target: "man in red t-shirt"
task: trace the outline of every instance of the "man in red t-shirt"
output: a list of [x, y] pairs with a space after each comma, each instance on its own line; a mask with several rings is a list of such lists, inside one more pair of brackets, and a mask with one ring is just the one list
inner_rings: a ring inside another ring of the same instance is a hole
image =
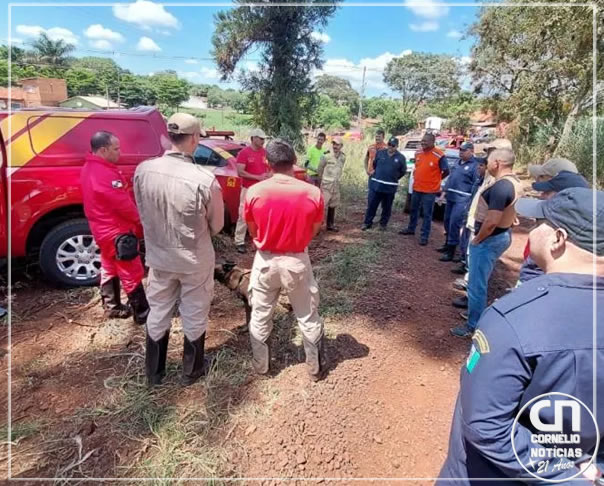
[[255, 184], [270, 177], [270, 169], [267, 164], [266, 159], [266, 152], [263, 147], [266, 136], [264, 132], [260, 129], [254, 129], [250, 132], [251, 140], [251, 145], [244, 148], [240, 151], [237, 157], [237, 164], [238, 172], [242, 180], [242, 186], [240, 195], [239, 218], [236, 226], [234, 240], [238, 253], [245, 253], [246, 249], [245, 244], [245, 239], [247, 227], [243, 214], [244, 203], [247, 190]]
[[323, 326], [318, 313], [319, 293], [312, 269], [307, 249], [311, 240], [319, 231], [323, 220], [324, 202], [319, 188], [294, 178], [295, 150], [286, 142], [277, 138], [267, 146], [267, 158], [274, 175], [269, 179], [253, 186], [247, 191], [244, 213], [253, 242], [257, 249], [250, 278], [250, 288], [252, 312], [249, 327], [254, 369], [257, 373], [265, 374], [269, 371], [270, 349], [267, 342], [272, 330], [272, 318], [274, 307], [282, 290], [287, 294], [301, 329], [309, 374], [314, 381], [321, 379], [325, 370], [323, 350]]

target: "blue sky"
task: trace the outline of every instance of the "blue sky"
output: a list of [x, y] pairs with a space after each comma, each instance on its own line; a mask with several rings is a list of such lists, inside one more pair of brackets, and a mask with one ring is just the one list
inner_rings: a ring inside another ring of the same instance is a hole
[[[220, 84], [214, 63], [203, 58], [210, 58], [213, 14], [228, 7], [193, 6], [175, 7], [145, 0], [137, 0], [115, 6], [70, 6], [26, 7], [13, 3], [11, 14], [11, 34], [16, 46], [29, 42], [44, 30], [53, 38], [61, 38], [76, 45], [75, 56], [93, 55], [112, 58], [123, 67], [140, 75], [171, 68], [192, 82]], [[378, 95], [387, 90], [382, 80], [382, 71], [389, 60], [412, 51], [443, 53], [467, 62], [472, 41], [460, 39], [460, 32], [476, 18], [478, 7], [438, 6], [434, 0], [415, 1], [401, 1], [400, 6], [392, 7], [371, 6], [367, 7], [352, 6], [339, 8], [323, 31], [315, 34], [323, 40], [326, 63], [322, 71], [348, 79], [356, 90], [360, 88], [363, 66], [367, 66], [366, 95]], [[9, 29], [7, 16], [0, 15], [0, 42], [6, 43]], [[242, 65], [247, 68], [254, 69], [254, 53]], [[8, 2], [1, 0], [1, 12], [8, 12]]]

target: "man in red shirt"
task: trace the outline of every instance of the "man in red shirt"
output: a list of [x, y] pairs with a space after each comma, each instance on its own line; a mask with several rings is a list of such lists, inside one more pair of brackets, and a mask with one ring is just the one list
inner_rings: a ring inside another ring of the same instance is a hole
[[324, 202], [319, 188], [296, 179], [294, 175], [295, 151], [288, 143], [278, 138], [267, 146], [267, 159], [274, 174], [272, 178], [255, 185], [247, 191], [244, 212], [250, 234], [257, 249], [250, 278], [250, 288], [252, 312], [249, 327], [254, 369], [258, 374], [265, 374], [269, 371], [270, 351], [267, 341], [272, 330], [272, 318], [274, 307], [282, 290], [287, 294], [301, 329], [309, 374], [314, 381], [321, 379], [325, 370], [323, 350], [323, 326], [318, 313], [319, 293], [312, 269], [307, 249], [311, 240], [319, 231], [323, 220]]
[[[137, 208], [133, 198], [128, 192], [122, 176], [117, 167], [120, 156], [120, 143], [118, 138], [110, 132], [100, 131], [93, 135], [90, 142], [92, 153], [88, 154], [80, 176], [84, 210], [93, 236], [100, 249], [101, 257], [101, 295], [106, 318], [127, 318], [133, 315], [134, 323], [145, 325], [149, 309], [143, 285], [144, 269], [137, 250], [138, 238], [142, 237], [142, 227]], [[121, 238], [133, 244], [129, 255], [117, 254], [122, 246], [115, 243]], [[120, 297], [120, 280], [128, 297], [129, 308], [121, 304]]]
[[247, 190], [255, 184], [270, 177], [270, 170], [266, 161], [266, 152], [263, 147], [266, 136], [264, 132], [260, 129], [254, 129], [250, 132], [251, 140], [251, 145], [241, 150], [237, 157], [237, 164], [238, 172], [242, 180], [242, 185], [240, 197], [239, 218], [236, 226], [234, 240], [238, 253], [245, 253], [246, 249], [245, 244], [245, 238], [247, 230], [245, 219], [243, 215], [244, 204]]

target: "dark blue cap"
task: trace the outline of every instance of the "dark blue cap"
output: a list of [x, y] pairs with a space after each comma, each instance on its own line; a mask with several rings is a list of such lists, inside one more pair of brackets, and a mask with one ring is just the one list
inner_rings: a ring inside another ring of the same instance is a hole
[[463, 142], [460, 146], [460, 150], [469, 150], [469, 149], [473, 150], [474, 148], [474, 147], [473, 143], [469, 142]]
[[568, 171], [561, 171], [554, 177], [548, 181], [540, 182], [536, 182], [532, 184], [532, 188], [537, 191], [546, 192], [559, 192], [567, 188], [578, 187], [589, 188], [589, 185], [582, 175]]
[[559, 192], [548, 200], [540, 200], [528, 198], [520, 198], [516, 204], [516, 210], [520, 216], [537, 219], [546, 219], [556, 227], [566, 230], [572, 243], [585, 250], [600, 256], [604, 256], [604, 231], [595, 232], [596, 238], [594, 243], [594, 229], [604, 227], [604, 192], [581, 187], [573, 187]]
[[388, 145], [398, 146], [399, 145], [399, 141], [398, 138], [394, 137], [391, 137], [388, 141]]

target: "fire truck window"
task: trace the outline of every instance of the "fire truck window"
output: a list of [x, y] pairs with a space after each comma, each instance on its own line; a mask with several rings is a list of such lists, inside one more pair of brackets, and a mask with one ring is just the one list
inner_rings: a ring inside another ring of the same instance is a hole
[[208, 161], [212, 153], [211, 149], [202, 145], [199, 145], [196, 150], [194, 154], [194, 159], [196, 164], [203, 165], [208, 165]]
[[162, 155], [163, 151], [160, 142], [160, 135], [145, 119], [126, 119], [102, 117], [95, 114], [86, 118], [59, 116], [53, 116], [40, 120], [40, 117], [31, 117], [28, 121], [30, 139], [33, 151], [38, 155], [45, 158], [60, 158], [62, 163], [68, 164], [82, 159], [84, 155], [90, 152], [90, 139], [95, 132], [104, 130], [112, 133], [119, 138], [121, 150], [121, 161], [126, 163], [133, 159], [138, 160]]

